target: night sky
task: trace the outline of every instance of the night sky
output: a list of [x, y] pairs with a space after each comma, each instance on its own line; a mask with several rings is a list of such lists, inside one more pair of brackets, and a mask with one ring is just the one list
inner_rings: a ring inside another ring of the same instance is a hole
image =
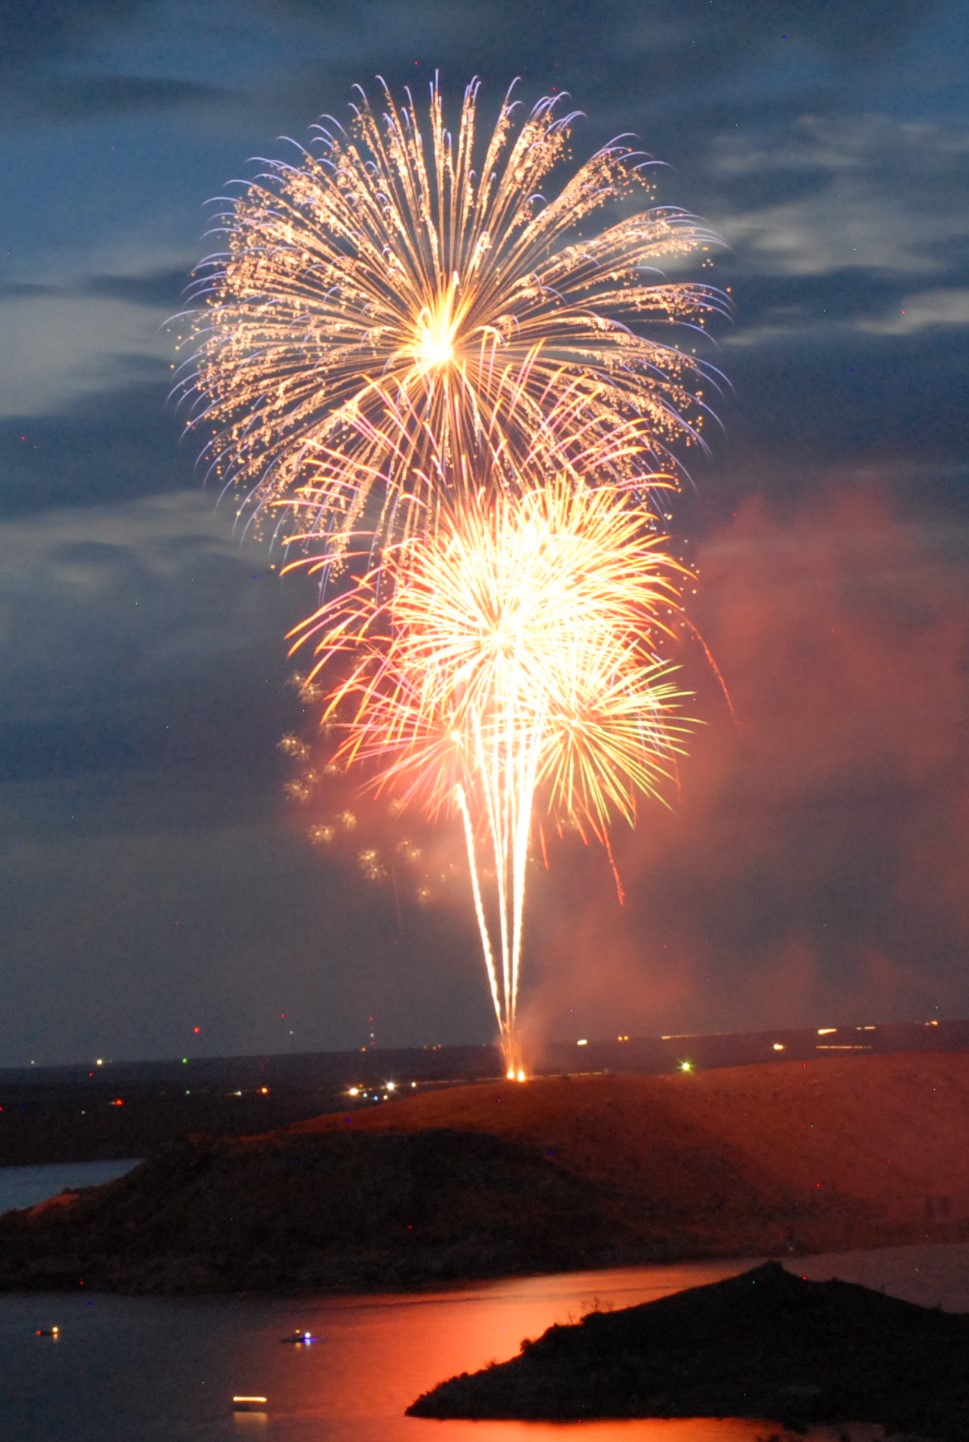
[[370, 1014], [385, 1046], [489, 1040], [495, 1031], [454, 829], [427, 834], [423, 863], [368, 882], [357, 854], [371, 844], [392, 858], [409, 822], [361, 812], [357, 830], [325, 849], [307, 841], [308, 815], [285, 797], [284, 732], [309, 733], [281, 638], [314, 600], [306, 578], [278, 579], [268, 550], [233, 534], [232, 506], [207, 487], [171, 403], [172, 332], [192, 267], [206, 252], [206, 202], [328, 111], [343, 116], [353, 83], [412, 84], [421, 99], [436, 67], [451, 98], [477, 73], [493, 106], [516, 75], [525, 101], [562, 89], [585, 114], [573, 138], [578, 158], [625, 131], [662, 162], [658, 199], [699, 213], [728, 243], [705, 278], [733, 290], [735, 322], [717, 325], [714, 361], [731, 378], [676, 518], [702, 582], [693, 615], [728, 684], [734, 715], [702, 666], [690, 673], [702, 719], [672, 811], [644, 805], [636, 832], [616, 831], [616, 854], [628, 897], [620, 908], [605, 854], [563, 842], [531, 875], [522, 1010], [538, 1032], [564, 1037], [969, 1016], [969, 498], [966, 463], [969, 350], [969, 20], [963, 0], [615, 0], [610, 4], [500, 0], [25, 0], [0, 18], [0, 408], [0, 1065], [354, 1047], [366, 1042]]

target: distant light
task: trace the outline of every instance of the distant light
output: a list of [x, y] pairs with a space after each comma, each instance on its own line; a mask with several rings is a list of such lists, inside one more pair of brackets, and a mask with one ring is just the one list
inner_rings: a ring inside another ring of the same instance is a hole
[[388, 1081], [385, 1083], [385, 1087], [388, 1092], [392, 1092], [395, 1090], [397, 1085], [395, 1081]]
[[264, 1095], [268, 1095], [270, 1092], [270, 1088], [267, 1086], [263, 1086], [259, 1088], [259, 1094]]
[[111, 1100], [110, 1105], [116, 1107], [120, 1107], [124, 1105], [124, 1099], [120, 1097], [117, 1097]]
[[[102, 1058], [96, 1058], [96, 1064], [99, 1068], [105, 1064]], [[35, 1063], [31, 1062], [31, 1066]]]
[[232, 1399], [233, 1407], [237, 1410], [249, 1410], [254, 1411], [264, 1409], [268, 1402], [268, 1398], [264, 1396], [248, 1395], [234, 1395]]
[[360, 1088], [356, 1086], [348, 1088], [348, 1095], [352, 1097], [357, 1097], [360, 1093]]
[[685, 1060], [679, 1063], [680, 1072], [691, 1072], [693, 1069], [693, 1061]]
[[197, 1035], [201, 1034], [201, 1030], [202, 1030], [200, 1026], [197, 1025], [193, 1027], [193, 1034]]
[[785, 1050], [785, 1044], [777, 1042], [774, 1042], [772, 1049], [776, 1052]]
[[584, 1047], [588, 1045], [588, 1040], [584, 1038], [577, 1040], [576, 1045], [580, 1047]]
[[628, 1042], [630, 1037], [626, 1034], [619, 1034], [617, 1037], [617, 1042]]
[[414, 1089], [418, 1086], [416, 1081], [412, 1081], [410, 1085], [412, 1089]]
[[515, 1080], [519, 1083], [523, 1083], [527, 1080], [525, 1070], [519, 1067], [515, 1075]]
[[818, 1028], [817, 1034], [821, 1036], [833, 1034], [838, 1030], [834, 1027]]
[[180, 1062], [184, 1065], [188, 1064], [189, 1059], [186, 1057], [182, 1057]]

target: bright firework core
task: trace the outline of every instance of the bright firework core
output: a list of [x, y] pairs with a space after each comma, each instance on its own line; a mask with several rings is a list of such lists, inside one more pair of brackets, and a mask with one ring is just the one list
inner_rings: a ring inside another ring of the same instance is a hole
[[453, 281], [445, 295], [421, 314], [417, 345], [414, 354], [420, 365], [427, 369], [444, 367], [455, 358], [455, 341], [458, 324], [452, 313], [454, 293]]

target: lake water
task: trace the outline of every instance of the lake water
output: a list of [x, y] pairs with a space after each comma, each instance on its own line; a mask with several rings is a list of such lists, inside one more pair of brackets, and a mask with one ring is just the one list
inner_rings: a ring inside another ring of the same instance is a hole
[[[404, 1417], [405, 1406], [441, 1379], [515, 1354], [522, 1338], [536, 1336], [553, 1323], [577, 1319], [592, 1305], [628, 1306], [742, 1270], [753, 1261], [734, 1261], [512, 1279], [420, 1294], [304, 1299], [161, 1299], [75, 1294], [0, 1296], [0, 1347], [3, 1353], [3, 1437], [6, 1442], [208, 1442], [228, 1438], [258, 1442], [751, 1442], [778, 1430], [764, 1423], [695, 1420], [551, 1424], [442, 1422]], [[819, 1280], [838, 1275], [925, 1304], [969, 1311], [969, 1244], [940, 1247], [908, 1248], [800, 1259], [791, 1268]], [[232, 1413], [231, 1398], [238, 1393], [266, 1395], [265, 1413]], [[281, 1345], [281, 1339], [299, 1327], [320, 1338], [310, 1347]], [[852, 1442], [873, 1442], [882, 1435], [879, 1428], [855, 1428]], [[818, 1429], [810, 1435], [815, 1442], [835, 1442], [841, 1429]], [[59, 1337], [38, 1337], [36, 1328], [60, 1327]]]
[[78, 1163], [59, 1163], [39, 1166], [11, 1167], [0, 1167], [0, 1213], [13, 1209], [27, 1208], [55, 1195], [66, 1188], [78, 1188], [99, 1185], [119, 1177], [138, 1164], [135, 1159]]

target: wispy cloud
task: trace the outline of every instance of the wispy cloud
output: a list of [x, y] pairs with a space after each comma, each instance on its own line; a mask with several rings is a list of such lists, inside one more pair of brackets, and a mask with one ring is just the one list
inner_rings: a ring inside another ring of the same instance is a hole
[[745, 254], [747, 267], [780, 274], [810, 276], [860, 269], [880, 273], [940, 275], [961, 258], [969, 232], [969, 213], [951, 199], [969, 190], [969, 136], [934, 125], [897, 122], [883, 115], [853, 117], [803, 117], [786, 139], [770, 145], [751, 137], [724, 135], [715, 142], [711, 169], [727, 186], [741, 189], [747, 178], [799, 174], [812, 177], [813, 193], [808, 199], [773, 201], [739, 210], [722, 222], [734, 249]]

